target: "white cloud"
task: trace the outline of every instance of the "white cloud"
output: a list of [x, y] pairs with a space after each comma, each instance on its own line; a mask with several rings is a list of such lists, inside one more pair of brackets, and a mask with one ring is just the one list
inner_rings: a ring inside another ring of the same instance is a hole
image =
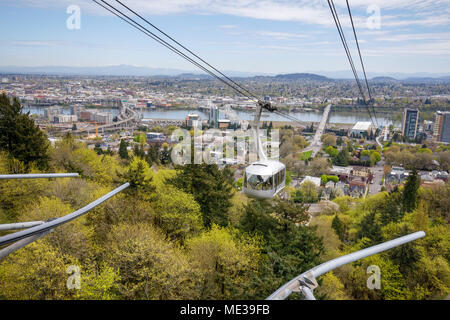
[[[128, 6], [143, 14], [150, 15], [162, 15], [182, 13], [201, 14], [225, 14], [242, 17], [280, 21], [296, 21], [314, 25], [333, 26], [333, 21], [326, 1], [302, 0], [121, 0]], [[380, 7], [384, 26], [394, 27], [410, 25], [416, 25], [433, 26], [450, 24], [450, 0], [369, 0], [351, 0], [350, 5], [355, 11], [354, 17], [359, 26], [365, 26], [365, 21], [370, 14], [365, 11], [369, 5], [375, 5]], [[3, 3], [16, 6], [27, 6], [48, 8], [52, 7], [66, 7], [71, 4], [77, 4], [90, 13], [101, 14], [107, 14], [104, 9], [100, 7], [90, 0], [3, 0]], [[347, 14], [345, 0], [334, 0], [340, 14]], [[403, 16], [387, 15], [393, 9], [407, 14]], [[115, 1], [109, 0], [110, 3], [120, 7]], [[342, 23], [348, 24], [347, 20]]]
[[296, 39], [301, 38], [305, 38], [308, 36], [304, 34], [289, 33], [287, 32], [261, 31], [257, 31], [256, 34], [261, 36], [268, 37], [272, 39], [283, 40]]
[[442, 40], [450, 40], [450, 32], [445, 32], [447, 33], [416, 33], [400, 34], [383, 36], [375, 38], [376, 41], [399, 42], [406, 41], [419, 41]]
[[239, 28], [235, 25], [220, 25], [219, 27], [223, 29], [234, 29]]
[[431, 55], [441, 55], [448, 56], [450, 51], [450, 40], [442, 40], [444, 41], [439, 41], [398, 46], [386, 47], [386, 46], [378, 48], [365, 50], [365, 54], [369, 56], [412, 56], [422, 55], [426, 56]]

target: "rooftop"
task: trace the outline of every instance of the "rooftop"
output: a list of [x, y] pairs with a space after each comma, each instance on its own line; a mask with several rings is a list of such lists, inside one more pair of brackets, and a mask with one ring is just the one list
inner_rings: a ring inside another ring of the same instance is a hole
[[357, 122], [352, 129], [352, 130], [359, 131], [367, 131], [372, 128], [372, 123], [370, 122]]
[[316, 177], [306, 176], [300, 184], [302, 184], [308, 181], [312, 182], [313, 183], [318, 187], [320, 187], [321, 183], [321, 178]]

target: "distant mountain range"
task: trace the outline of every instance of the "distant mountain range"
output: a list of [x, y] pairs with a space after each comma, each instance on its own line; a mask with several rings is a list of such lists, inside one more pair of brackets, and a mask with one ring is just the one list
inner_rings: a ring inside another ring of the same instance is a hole
[[276, 79], [287, 80], [304, 80], [323, 81], [330, 81], [334, 80], [327, 77], [315, 74], [307, 73], [295, 73], [291, 74], [284, 74], [276, 75], [275, 77]]
[[91, 76], [95, 75], [102, 76], [154, 76], [159, 75], [174, 76], [187, 72], [182, 70], [172, 69], [156, 68], [140, 67], [128, 65], [119, 65], [115, 66], [91, 67], [77, 67], [55, 66], [30, 67], [10, 66], [0, 66], [0, 72], [5, 73], [34, 74], [57, 75], [72, 75]]
[[[117, 65], [113, 66], [89, 67], [46, 66], [33, 67], [13, 66], [0, 66], [0, 73], [15, 74], [32, 74], [55, 75], [69, 75], [92, 76], [179, 76], [189, 78], [206, 78], [210, 76], [202, 72], [197, 73], [190, 71], [166, 68], [156, 68], [126, 65]], [[268, 75], [263, 73], [253, 73], [229, 71], [225, 71], [224, 73], [233, 77], [251, 77], [257, 75]]]
[[[413, 81], [417, 80], [434, 81], [438, 79], [441, 80], [446, 80], [450, 77], [450, 73], [431, 73], [421, 72], [411, 73], [389, 72], [380, 73], [376, 72], [366, 72], [369, 79], [380, 81], [384, 80], [391, 81], [403, 80]], [[306, 71], [311, 73], [318, 74], [334, 79], [354, 79], [353, 73], [349, 70], [345, 70], [341, 71]]]
[[371, 79], [371, 81], [376, 82], [397, 82], [400, 81], [392, 77], [388, 77], [384, 76], [386, 77], [378, 76], [380, 77], [375, 77]]
[[[118, 65], [114, 66], [90, 67], [45, 66], [39, 67], [5, 66], [0, 66], [0, 73], [7, 74], [31, 74], [52, 75], [107, 76], [147, 76], [176, 77], [184, 79], [207, 79], [211, 77], [207, 74], [167, 68], [156, 68], [125, 65]], [[229, 71], [224, 71], [225, 74], [231, 77], [250, 78], [254, 77], [261, 78], [273, 78], [278, 80], [293, 81], [297, 80], [320, 81], [332, 81], [342, 79], [353, 79], [352, 74], [348, 71], [337, 71], [331, 72], [327, 71], [311, 72], [306, 73], [272, 74], [243, 72]], [[434, 82], [438, 81], [445, 82], [450, 82], [450, 73], [433, 74], [431, 73], [413, 73], [409, 74], [403, 73], [377, 74], [368, 72], [368, 77], [375, 82], [394, 82], [398, 81], [419, 82]]]

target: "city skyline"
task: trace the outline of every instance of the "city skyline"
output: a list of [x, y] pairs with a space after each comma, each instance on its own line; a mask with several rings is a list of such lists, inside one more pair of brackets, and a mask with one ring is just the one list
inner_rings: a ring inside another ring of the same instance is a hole
[[[348, 64], [326, 2], [302, 1], [228, 1], [179, 0], [175, 1], [126, 1], [125, 3], [150, 19], [155, 24], [221, 70], [230, 70], [234, 72], [271, 74], [303, 72], [325, 73], [348, 70]], [[86, 0], [66, 1], [44, 1], [22, 0], [18, 1], [6, 1], [1, 5], [2, 29], [1, 43], [0, 66], [56, 66], [85, 67], [127, 65], [167, 69], [175, 69], [198, 73], [199, 71], [152, 40], [145, 37], [91, 1]], [[450, 34], [447, 30], [450, 23], [450, 1], [392, 1], [376, 0], [369, 3], [361, 1], [350, 1], [366, 67], [369, 73], [450, 73]], [[344, 1], [335, 1], [351, 48], [354, 49], [354, 42]], [[70, 30], [66, 24], [72, 13], [67, 13], [67, 8], [72, 5], [78, 6], [81, 12], [79, 29]], [[377, 7], [380, 11], [379, 26], [376, 19]], [[357, 53], [352, 51], [355, 59]]]

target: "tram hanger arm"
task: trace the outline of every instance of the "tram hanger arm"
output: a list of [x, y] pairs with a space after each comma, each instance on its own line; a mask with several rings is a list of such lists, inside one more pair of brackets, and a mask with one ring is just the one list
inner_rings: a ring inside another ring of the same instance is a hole
[[258, 100], [258, 105], [263, 109], [265, 109], [269, 111], [269, 112], [273, 112], [277, 110], [277, 108], [270, 103], [271, 102]]

